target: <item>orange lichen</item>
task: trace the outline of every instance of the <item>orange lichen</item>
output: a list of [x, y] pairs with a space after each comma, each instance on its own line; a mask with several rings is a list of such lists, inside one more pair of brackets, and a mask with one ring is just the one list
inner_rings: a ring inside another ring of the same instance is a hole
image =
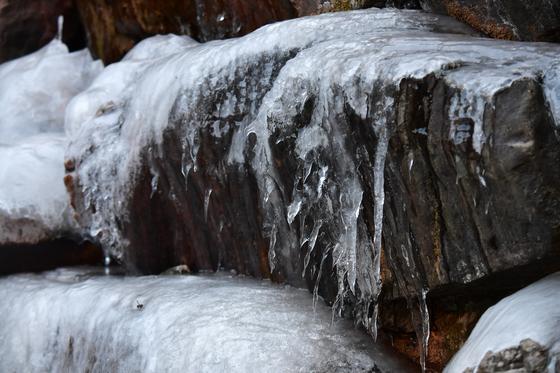
[[494, 38], [508, 40], [515, 40], [516, 38], [512, 29], [508, 26], [487, 18], [479, 12], [473, 7], [465, 6], [460, 4], [455, 0], [451, 0], [445, 3], [448, 14], [478, 30]]

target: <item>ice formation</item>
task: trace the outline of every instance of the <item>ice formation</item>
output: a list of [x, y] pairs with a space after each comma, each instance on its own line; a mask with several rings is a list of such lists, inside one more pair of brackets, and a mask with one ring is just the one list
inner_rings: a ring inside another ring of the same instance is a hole
[[[560, 313], [560, 273], [555, 273], [533, 284], [502, 300], [484, 313], [461, 350], [456, 354], [445, 369], [445, 373], [462, 373], [468, 368], [476, 368], [488, 351], [497, 352], [510, 348], [518, 346], [522, 340], [529, 338], [550, 350], [550, 356], [560, 356]], [[549, 372], [555, 372], [556, 361], [550, 361]]]
[[[186, 37], [160, 36], [142, 42], [121, 62], [108, 67], [88, 90], [73, 99], [67, 114], [66, 126], [72, 140], [66, 157], [76, 161], [75, 177], [83, 191], [82, 227], [115, 257], [125, 259], [129, 244], [121, 226], [127, 220], [134, 184], [146, 162], [152, 176], [152, 197], [159, 189], [162, 171], [153, 160], [172, 156], [162, 144], [167, 131], [179, 131], [182, 150], [180, 168], [173, 172], [185, 179], [175, 184], [189, 188], [189, 175], [198, 169], [198, 152], [203, 141], [202, 129], [212, 128], [212, 141], [225, 141], [227, 157], [203, 171], [222, 181], [226, 176], [218, 173], [225, 165], [250, 169], [257, 181], [263, 231], [269, 240], [269, 257], [271, 270], [294, 262], [292, 254], [302, 252], [306, 271], [319, 282], [326, 256], [330, 254], [338, 276], [338, 295], [334, 311], [341, 312], [347, 297], [356, 297], [360, 313], [358, 318], [372, 333], [376, 333], [376, 301], [380, 291], [380, 256], [384, 195], [384, 164], [388, 143], [398, 124], [394, 107], [402, 79], [421, 79], [434, 74], [457, 92], [448, 113], [455, 126], [449, 135], [450, 141], [460, 142], [471, 136], [474, 150], [480, 153], [487, 144], [483, 120], [495, 94], [521, 79], [544, 80], [551, 109], [557, 113], [559, 45], [513, 43], [471, 37], [469, 29], [439, 16], [413, 11], [371, 10], [331, 14], [288, 21], [266, 26], [243, 38], [199, 44]], [[282, 170], [273, 161], [272, 143], [297, 152], [292, 191], [281, 189]], [[362, 160], [346, 143], [351, 119], [372, 134], [374, 152]], [[374, 233], [369, 231], [361, 216], [365, 197], [374, 200]], [[357, 169], [358, 164], [371, 165], [369, 173], [374, 186], [367, 196]], [[203, 194], [205, 213], [218, 192], [206, 190]], [[309, 257], [316, 254], [321, 258], [321, 267], [308, 268]], [[418, 284], [415, 295], [424, 301], [426, 284]], [[172, 186], [168, 198], [173, 201], [178, 191]], [[423, 320], [427, 319], [426, 306], [420, 306]]]
[[42, 49], [30, 55], [0, 65], [0, 244], [15, 243], [34, 243], [55, 236], [75, 231], [76, 227], [71, 215], [67, 194], [63, 183], [64, 171], [64, 153], [67, 143], [64, 131], [64, 120], [66, 105], [71, 98], [85, 88], [102, 69], [101, 62], [93, 62], [88, 51], [70, 53], [63, 43], [56, 39]]
[[349, 321], [340, 320], [331, 326], [330, 311], [325, 305], [318, 306], [314, 312], [307, 291], [272, 284], [268, 282], [226, 275], [125, 277], [96, 275], [86, 269], [65, 269], [38, 275], [20, 275], [0, 279], [0, 312], [3, 318], [0, 328], [1, 371], [52, 372], [73, 371], [112, 372], [376, 372], [409, 372], [411, 367], [394, 356], [382, 344], [373, 344], [367, 335], [354, 329]]

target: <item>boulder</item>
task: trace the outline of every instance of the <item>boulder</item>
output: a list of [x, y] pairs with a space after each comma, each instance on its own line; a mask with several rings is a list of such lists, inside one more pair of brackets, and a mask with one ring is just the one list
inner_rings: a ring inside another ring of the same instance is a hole
[[[269, 25], [239, 39], [203, 44], [179, 36], [161, 36], [143, 41], [120, 62], [107, 68], [89, 89], [72, 100], [67, 113], [67, 131], [72, 139], [67, 155], [67, 185], [84, 232], [134, 272], [157, 273], [179, 264], [193, 271], [227, 269], [306, 287], [332, 304], [337, 314], [352, 315], [374, 335], [377, 330], [378, 303], [406, 300], [414, 312], [412, 329], [417, 330], [425, 350], [430, 331], [429, 300], [476, 287], [499, 288], [506, 274], [528, 266], [541, 275], [560, 269], [558, 246], [560, 141], [557, 132], [560, 45], [537, 45], [472, 38], [472, 30], [448, 18], [423, 12], [374, 9], [347, 13], [335, 13]], [[520, 277], [514, 286], [525, 286], [528, 278]]]
[[495, 1], [477, 0], [422, 0], [421, 4], [424, 9], [450, 15], [480, 31], [494, 38], [514, 40], [560, 42], [560, 2], [547, 0], [526, 1], [522, 0], [499, 0]]

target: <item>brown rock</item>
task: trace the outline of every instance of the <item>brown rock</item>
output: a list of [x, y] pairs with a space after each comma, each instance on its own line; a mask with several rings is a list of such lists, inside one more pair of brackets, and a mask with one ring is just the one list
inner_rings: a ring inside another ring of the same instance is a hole
[[527, 1], [523, 0], [499, 0], [490, 2], [485, 0], [427, 0], [422, 3], [424, 9], [450, 15], [480, 31], [494, 38], [511, 40], [542, 41], [560, 42], [560, 2], [544, 0]]
[[383, 7], [388, 4], [397, 7], [418, 7], [418, 0], [330, 0], [217, 0], [169, 0], [165, 1], [151, 0], [122, 0], [117, 2], [105, 0], [76, 0], [87, 30], [90, 48], [95, 55], [107, 63], [118, 61], [134, 45], [143, 39], [153, 35], [170, 33], [188, 35], [201, 42], [244, 35], [266, 24], [282, 20], [326, 12], [348, 10], [371, 7]]
[[161, 1], [157, 0], [124, 0], [116, 2], [104, 0], [77, 0], [78, 6], [88, 32], [90, 47], [94, 54], [109, 63], [119, 60], [131, 47], [141, 40], [152, 35], [172, 33], [189, 35], [200, 41], [205, 41], [238, 36], [248, 33], [265, 24], [296, 17], [296, 11], [289, 0], [235, 0], [231, 1], [223, 0], [184, 1], [180, 0]]

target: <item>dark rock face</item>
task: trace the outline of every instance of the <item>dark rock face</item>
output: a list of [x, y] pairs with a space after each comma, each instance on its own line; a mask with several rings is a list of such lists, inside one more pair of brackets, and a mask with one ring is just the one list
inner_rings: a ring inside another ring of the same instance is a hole
[[[455, 22], [422, 12], [373, 11], [348, 14], [332, 14], [274, 25], [246, 37], [213, 45], [189, 44], [168, 58], [146, 63], [148, 67], [125, 79], [133, 87], [114, 96], [99, 97], [95, 85], [75, 102], [91, 112], [78, 112], [73, 135], [67, 181], [83, 229], [133, 271], [156, 273], [180, 264], [194, 270], [234, 269], [242, 273], [308, 287], [324, 297], [340, 313], [354, 316], [372, 332], [376, 332], [377, 300], [406, 299], [415, 312], [412, 328], [429, 334], [427, 297], [494, 278], [485, 284], [497, 287], [506, 272], [547, 260], [551, 267], [538, 267], [541, 275], [559, 269], [560, 197], [560, 142], [551, 109], [550, 87], [555, 87], [553, 61], [560, 51], [554, 45], [529, 46], [449, 35], [468, 32]], [[130, 57], [112, 67], [100, 82], [114, 81], [143, 62]], [[154, 44], [179, 43], [173, 39], [153, 39]]]
[[99, 265], [103, 264], [103, 256], [102, 251], [99, 247], [88, 242], [79, 242], [78, 240], [66, 239], [56, 239], [31, 245], [25, 244], [3, 245], [0, 249], [0, 275], [4, 275], [21, 272], [38, 272], [53, 269], [64, 266], [91, 265]]
[[139, 41], [152, 35], [172, 33], [189, 35], [201, 41], [205, 41], [243, 35], [267, 23], [290, 18], [297, 16], [289, 0], [250, 1], [246, 0], [228, 1], [188, 1], [128, 0], [116, 2], [101, 0], [77, 0], [78, 7], [85, 23], [92, 52], [106, 62], [113, 62], [118, 60]]
[[419, 8], [417, 0], [398, 0], [394, 1], [378, 0], [336, 0], [332, 1], [318, 0], [245, 0], [226, 1], [204, 0], [168, 0], [164, 1], [146, 0], [127, 0], [116, 2], [101, 0], [77, 0], [78, 7], [86, 26], [90, 47], [93, 53], [107, 63], [117, 61], [138, 42], [152, 35], [171, 33], [181, 35], [188, 35], [199, 41], [205, 41], [228, 38], [244, 35], [268, 23], [325, 12], [357, 9], [375, 6], [380, 7], [389, 6], [413, 8]]
[[42, 0], [0, 0], [0, 63], [34, 52], [52, 40], [57, 35], [57, 20], [59, 15], [64, 15], [63, 40], [71, 50], [77, 50], [85, 47], [86, 43], [84, 30], [73, 1], [69, 0], [58, 0], [54, 1]]
[[462, 21], [492, 37], [502, 39], [515, 40], [560, 42], [560, 2], [553, 0], [537, 0], [533, 1], [513, 0], [488, 1], [482, 0], [423, 0], [421, 2], [424, 9], [450, 15]]
[[[422, 82], [412, 82], [401, 85], [400, 102], [405, 103], [402, 113], [403, 125], [391, 140], [386, 176], [387, 200], [384, 229], [385, 245], [392, 264], [401, 268], [394, 272], [406, 275], [397, 279], [401, 289], [419, 282], [431, 289], [447, 283], [468, 283], [497, 272], [552, 255], [558, 255], [558, 238], [560, 189], [553, 186], [560, 181], [557, 171], [559, 156], [554, 121], [547, 110], [542, 91], [535, 80], [520, 80], [494, 97], [494, 109], [486, 108], [486, 118], [493, 118], [485, 124], [491, 145], [484, 148], [481, 154], [477, 154], [470, 141], [454, 144], [448, 140], [452, 127], [461, 125], [466, 119], [448, 120], [447, 115], [451, 99], [457, 92], [437, 80], [429, 79]], [[428, 137], [419, 132], [422, 128], [427, 129]], [[472, 131], [472, 123], [468, 123], [465, 130]], [[403, 247], [410, 249], [405, 254]], [[420, 277], [411, 276], [420, 273]]]

